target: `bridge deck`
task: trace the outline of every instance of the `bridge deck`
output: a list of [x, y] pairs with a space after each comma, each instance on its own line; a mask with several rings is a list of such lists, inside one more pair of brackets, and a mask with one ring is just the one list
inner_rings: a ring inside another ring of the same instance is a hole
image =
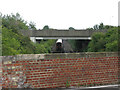
[[58, 30], [51, 29], [47, 30], [20, 30], [20, 31], [24, 36], [35, 37], [73, 37], [71, 38], [76, 37], [90, 37], [93, 33], [98, 32], [105, 32], [108, 30]]

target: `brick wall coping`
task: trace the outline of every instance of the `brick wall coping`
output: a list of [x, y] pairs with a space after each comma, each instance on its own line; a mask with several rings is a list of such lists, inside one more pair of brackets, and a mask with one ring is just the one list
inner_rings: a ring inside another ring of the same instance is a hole
[[15, 61], [20, 60], [41, 60], [56, 59], [66, 59], [71, 58], [69, 59], [83, 58], [90, 58], [94, 57], [92, 58], [99, 57], [114, 57], [118, 56], [118, 52], [82, 52], [80, 53], [58, 53], [44, 54], [24, 54], [9, 56], [0, 56], [2, 59], [2, 61], [10, 61], [10, 60], [14, 61], [15, 59]]

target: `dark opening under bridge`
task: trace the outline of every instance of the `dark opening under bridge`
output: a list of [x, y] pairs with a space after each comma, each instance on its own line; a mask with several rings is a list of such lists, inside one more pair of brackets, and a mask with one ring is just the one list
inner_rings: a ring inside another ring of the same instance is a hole
[[34, 42], [36, 42], [37, 39], [78, 39], [87, 40], [91, 40], [91, 36], [93, 33], [100, 32], [104, 32], [104, 33], [108, 31], [106, 30], [84, 30], [86, 29], [78, 30], [60, 30], [54, 29], [51, 29], [47, 30], [20, 30], [21, 33], [25, 36], [31, 37], [29, 38]]

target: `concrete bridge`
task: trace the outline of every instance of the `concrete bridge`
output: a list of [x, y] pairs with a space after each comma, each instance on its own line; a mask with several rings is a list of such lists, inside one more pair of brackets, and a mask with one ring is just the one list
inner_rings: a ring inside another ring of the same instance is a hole
[[96, 32], [104, 32], [104, 33], [108, 31], [106, 30], [84, 30], [86, 29], [78, 30], [60, 30], [54, 29], [51, 29], [47, 30], [20, 30], [21, 33], [25, 36], [31, 37], [29, 38], [34, 42], [36, 42], [37, 39], [76, 39], [87, 40], [91, 40], [91, 35]]

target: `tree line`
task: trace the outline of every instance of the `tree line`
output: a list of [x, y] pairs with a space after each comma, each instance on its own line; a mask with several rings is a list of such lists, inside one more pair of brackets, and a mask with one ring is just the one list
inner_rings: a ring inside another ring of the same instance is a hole
[[81, 48], [81, 44], [84, 42], [86, 41], [74, 40], [69, 40], [69, 41], [73, 48], [73, 50], [80, 52], [110, 52], [119, 51], [118, 49], [120, 48], [119, 43], [119, 39], [120, 33], [118, 32], [120, 28], [120, 27], [113, 26], [109, 25], [105, 25], [102, 23], [101, 22], [98, 26], [98, 24], [93, 26], [93, 28], [88, 28], [85, 30], [107, 30], [105, 29], [109, 30], [105, 33], [101, 32], [94, 33], [91, 38], [92, 38], [90, 42], [89, 42], [87, 47], [85, 48]]
[[[51, 48], [52, 46], [55, 42], [55, 40], [41, 40], [40, 43], [36, 43], [36, 44], [32, 42], [31, 41], [29, 38], [24, 36], [17, 32], [20, 30], [37, 30], [34, 22], [27, 23], [27, 21], [23, 20], [18, 12], [15, 16], [14, 14], [8, 15], [3, 15], [1, 14], [0, 16], [2, 20], [2, 26], [0, 26], [1, 29], [2, 27], [2, 36], [0, 33], [0, 37], [2, 37], [2, 43], [0, 46], [0, 47], [2, 46], [2, 54], [3, 56], [8, 55], [25, 54], [34, 54], [47, 53], [51, 53]], [[98, 32], [100, 33], [95, 33], [92, 35], [92, 39], [89, 43], [87, 47], [83, 50], [81, 51], [90, 52], [95, 52], [118, 51], [119, 47], [119, 37], [118, 28], [120, 28], [120, 27], [113, 26], [107, 25], [103, 25], [105, 24], [101, 23], [98, 25], [93, 26], [93, 28], [88, 28], [85, 30], [95, 30], [108, 29], [108, 32], [106, 33]], [[79, 46], [78, 41], [72, 41], [72, 45], [75, 50], [79, 49]], [[43, 28], [43, 30], [48, 29], [50, 29], [48, 25], [45, 25]], [[69, 30], [76, 30], [72, 27], [69, 27]]]
[[87, 50], [89, 52], [113, 52], [111, 51], [115, 52], [113, 51], [118, 51], [120, 47], [119, 44], [119, 38], [118, 27], [114, 27], [110, 28], [107, 32], [108, 33], [101, 33], [103, 32], [99, 33], [101, 32], [97, 33], [96, 33], [92, 35], [92, 39], [88, 45]]
[[13, 14], [9, 15], [2, 15], [0, 16], [2, 19], [2, 55], [4, 56], [9, 55], [24, 54], [35, 54], [46, 53], [50, 53], [51, 49], [52, 46], [55, 41], [56, 40], [48, 40], [44, 41], [42, 39], [40, 43], [36, 43], [36, 44], [32, 42], [31, 41], [29, 38], [30, 37], [26, 37], [22, 35], [19, 33], [17, 32], [20, 30], [36, 30], [35, 24], [32, 22], [31, 21], [28, 25], [26, 21], [21, 18], [20, 14], [16, 13], [16, 15]]

